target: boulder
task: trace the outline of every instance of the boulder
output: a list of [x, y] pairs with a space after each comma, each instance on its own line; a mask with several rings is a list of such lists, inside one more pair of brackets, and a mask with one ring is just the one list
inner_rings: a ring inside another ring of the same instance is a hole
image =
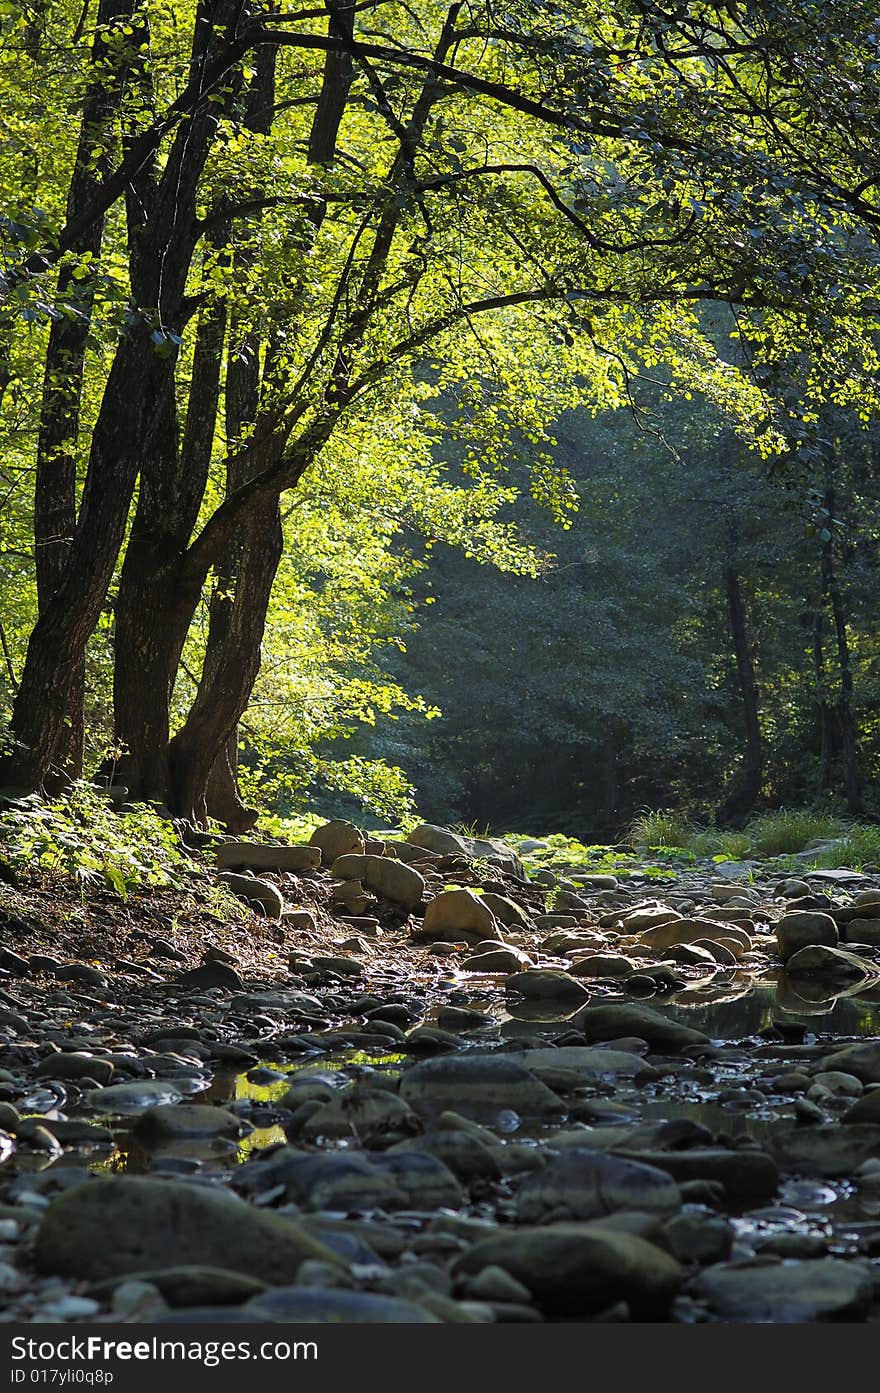
[[516, 1201], [517, 1223], [532, 1224], [591, 1219], [625, 1210], [664, 1215], [676, 1212], [681, 1206], [680, 1188], [667, 1173], [655, 1167], [593, 1150], [572, 1147], [526, 1178], [518, 1190]]
[[429, 1114], [453, 1110], [467, 1117], [491, 1118], [501, 1110], [512, 1110], [523, 1117], [560, 1117], [564, 1110], [559, 1098], [523, 1065], [501, 1055], [462, 1054], [426, 1060], [403, 1073], [399, 1095], [419, 1114]]
[[677, 944], [684, 944], [706, 940], [728, 940], [732, 950], [738, 957], [752, 948], [751, 936], [742, 929], [729, 924], [720, 925], [717, 921], [706, 918], [682, 918], [643, 932], [639, 935], [639, 943], [663, 951]]
[[871, 1040], [859, 1044], [849, 1045], [826, 1056], [822, 1062], [822, 1069], [827, 1070], [836, 1070], [853, 1075], [864, 1084], [873, 1083], [880, 1083], [880, 1040]]
[[324, 865], [332, 865], [340, 856], [351, 853], [360, 854], [364, 852], [364, 839], [359, 829], [353, 824], [344, 820], [333, 820], [315, 829], [309, 840], [309, 846], [320, 849]]
[[442, 855], [462, 855], [472, 860], [483, 859], [499, 866], [520, 879], [525, 879], [524, 869], [519, 858], [513, 850], [502, 842], [488, 839], [477, 839], [454, 833], [432, 824], [422, 823], [406, 836], [409, 843]]
[[635, 935], [681, 920], [682, 916], [679, 911], [663, 906], [658, 905], [643, 907], [633, 911], [622, 919], [622, 927], [624, 932], [629, 935]]
[[574, 976], [605, 978], [613, 980], [622, 980], [632, 974], [634, 968], [631, 960], [621, 954], [605, 953], [593, 953], [573, 961], [569, 972]]
[[35, 1072], [36, 1078], [47, 1078], [59, 1080], [72, 1080], [88, 1078], [101, 1085], [109, 1084], [114, 1072], [114, 1065], [110, 1060], [81, 1053], [67, 1053], [58, 1051], [46, 1056], [40, 1061]]
[[842, 1320], [858, 1320], [866, 1315], [871, 1304], [873, 1291], [872, 1268], [867, 1262], [820, 1258], [788, 1263], [748, 1266], [723, 1264], [712, 1267], [700, 1274], [691, 1287], [692, 1295], [706, 1303], [713, 1314], [729, 1321], [773, 1323], [797, 1323]]
[[871, 916], [872, 917], [859, 917], [851, 920], [845, 925], [844, 937], [847, 942], [876, 946], [880, 945], [880, 918]]
[[469, 940], [474, 943], [489, 939], [500, 939], [501, 935], [493, 913], [480, 896], [465, 888], [441, 891], [427, 906], [422, 927], [416, 933], [417, 939], [431, 941], [448, 941]]
[[498, 1266], [524, 1285], [547, 1315], [583, 1316], [625, 1300], [636, 1319], [665, 1315], [682, 1283], [681, 1267], [671, 1256], [637, 1235], [589, 1223], [566, 1223], [531, 1227], [492, 1236], [475, 1243], [455, 1264], [455, 1273], [473, 1276], [489, 1266]]
[[267, 880], [230, 871], [221, 871], [217, 877], [218, 881], [226, 885], [233, 894], [251, 904], [258, 904], [269, 918], [280, 918], [284, 908], [284, 900], [280, 890], [273, 884]]
[[317, 868], [321, 862], [321, 851], [318, 845], [285, 845], [240, 841], [223, 841], [217, 847], [217, 864], [221, 869], [234, 870], [249, 868], [262, 870], [300, 872]]
[[392, 858], [374, 855], [346, 854], [336, 859], [331, 866], [331, 876], [342, 881], [360, 881], [377, 895], [408, 910], [412, 909], [421, 902], [425, 888], [425, 881], [421, 874], [412, 867]]
[[692, 1147], [682, 1150], [655, 1150], [615, 1147], [616, 1154], [665, 1171], [680, 1184], [696, 1181], [721, 1182], [729, 1196], [756, 1198], [775, 1194], [779, 1183], [778, 1167], [773, 1158], [764, 1151], [752, 1148]]
[[591, 1041], [610, 1041], [629, 1036], [645, 1040], [649, 1045], [663, 1049], [679, 1050], [707, 1046], [710, 1039], [703, 1032], [681, 1025], [646, 1006], [633, 1002], [615, 1002], [601, 1005], [586, 1005], [571, 1018], [571, 1027], [580, 1031]]
[[546, 1001], [551, 1000], [570, 1001], [576, 1004], [589, 999], [589, 992], [584, 986], [568, 973], [546, 968], [530, 968], [515, 973], [505, 981], [505, 990], [508, 995], [520, 996], [532, 1000]]
[[870, 965], [856, 955], [836, 948], [815, 944], [801, 948], [786, 960], [785, 971], [789, 977], [810, 976], [816, 975], [842, 982], [855, 982], [869, 977], [872, 973]]
[[289, 1324], [329, 1323], [346, 1325], [356, 1323], [380, 1324], [425, 1323], [439, 1323], [439, 1318], [414, 1302], [392, 1296], [344, 1290], [301, 1287], [280, 1287], [253, 1298], [242, 1307], [243, 1318], [250, 1321]]
[[838, 932], [836, 924], [830, 915], [816, 911], [797, 911], [785, 915], [776, 925], [777, 950], [784, 963], [802, 948], [815, 945], [836, 947], [838, 943]]
[[218, 1137], [236, 1139], [250, 1129], [235, 1114], [226, 1109], [206, 1104], [192, 1103], [162, 1104], [148, 1109], [137, 1118], [132, 1128], [134, 1135], [149, 1144], [180, 1138], [207, 1139]]
[[178, 1181], [126, 1176], [91, 1180], [63, 1191], [44, 1212], [36, 1238], [35, 1262], [41, 1273], [94, 1281], [112, 1276], [174, 1265], [201, 1265], [241, 1272], [275, 1286], [292, 1280], [302, 1262], [312, 1258], [339, 1265], [337, 1256], [288, 1218], [251, 1205], [226, 1190]]
[[773, 1134], [767, 1144], [782, 1169], [803, 1175], [825, 1178], [848, 1177], [863, 1162], [880, 1156], [880, 1127], [866, 1120], [851, 1119], [849, 1126], [828, 1125], [798, 1126], [780, 1129]]
[[460, 966], [466, 971], [490, 974], [509, 974], [531, 965], [531, 960], [528, 955], [515, 948], [509, 946], [503, 948], [481, 952], [464, 959]]

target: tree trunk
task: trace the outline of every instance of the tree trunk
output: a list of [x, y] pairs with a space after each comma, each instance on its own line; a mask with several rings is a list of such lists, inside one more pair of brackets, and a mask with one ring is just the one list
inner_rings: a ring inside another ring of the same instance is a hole
[[[241, 538], [241, 555], [234, 595], [224, 591], [212, 611], [210, 637], [198, 692], [185, 723], [170, 744], [170, 805], [179, 815], [200, 824], [206, 823], [208, 783], [219, 753], [225, 751], [248, 704], [260, 666], [261, 645], [270, 595], [284, 543], [278, 502], [274, 500], [250, 517]], [[235, 809], [235, 820], [243, 814]]]
[[825, 449], [825, 486], [824, 509], [827, 516], [822, 543], [822, 569], [823, 591], [830, 604], [834, 628], [839, 679], [839, 694], [835, 703], [835, 710], [840, 733], [845, 795], [848, 812], [855, 817], [863, 812], [858, 765], [857, 739], [853, 701], [853, 678], [845, 609], [835, 562], [832, 530], [836, 503], [835, 462], [833, 446], [828, 442]]
[[[131, 291], [136, 308], [109, 371], [95, 428], [77, 526], [58, 585], [33, 630], [13, 712], [13, 750], [0, 766], [0, 782], [40, 788], [53, 770], [65, 745], [67, 700], [106, 597], [126, 528], [134, 485], [144, 462], [166, 462], [175, 370], [181, 333], [192, 308], [185, 296], [186, 282], [200, 230], [195, 214], [200, 179], [218, 117], [217, 108], [206, 102], [179, 125], [160, 178], [144, 166], [128, 188]], [[235, 0], [201, 0], [194, 30], [193, 68], [203, 72], [211, 41], [235, 11]], [[152, 476], [141, 487], [141, 497], [150, 496]]]
[[833, 714], [828, 698], [828, 689], [824, 647], [824, 594], [818, 602], [814, 613], [812, 646], [816, 696], [819, 744], [816, 790], [820, 797], [830, 789], [832, 784], [833, 738]]
[[739, 574], [733, 565], [725, 567], [725, 583], [730, 637], [736, 661], [738, 681], [742, 706], [745, 742], [741, 767], [731, 787], [724, 792], [717, 816], [718, 825], [745, 819], [754, 807], [760, 795], [763, 769], [763, 755], [756, 676], [748, 639], [746, 610], [741, 588]]
[[[60, 581], [76, 525], [76, 452], [87, 340], [90, 329], [94, 290], [91, 271], [77, 281], [74, 265], [64, 263], [59, 274], [56, 299], [75, 308], [75, 315], [61, 314], [52, 319], [46, 353], [37, 444], [34, 513], [35, 566], [39, 613], [44, 613]], [[92, 203], [101, 181], [112, 167], [109, 125], [119, 107], [127, 82], [128, 58], [123, 46], [107, 42], [109, 28], [130, 17], [140, 0], [99, 0], [91, 59], [96, 74], [84, 102], [82, 124], [66, 206], [67, 222], [77, 222]], [[56, 754], [56, 765], [62, 777], [81, 777], [83, 767], [85, 724], [85, 655], [73, 664], [66, 696], [64, 732]], [[105, 220], [101, 214], [86, 225], [71, 249], [78, 256], [97, 257], [102, 246]], [[94, 151], [104, 146], [104, 152], [95, 159]]]

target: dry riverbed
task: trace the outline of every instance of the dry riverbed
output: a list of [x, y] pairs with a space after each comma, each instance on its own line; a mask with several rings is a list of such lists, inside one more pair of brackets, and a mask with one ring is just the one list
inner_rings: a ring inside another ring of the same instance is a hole
[[[591, 875], [587, 866], [530, 880], [510, 847], [469, 841], [427, 826], [405, 841], [367, 842], [348, 824], [328, 824], [307, 848], [223, 841], [194, 855], [193, 892], [59, 903], [57, 887], [0, 885], [0, 1318], [13, 1321], [431, 1322], [876, 1320], [880, 1307], [880, 876], [818, 871], [798, 879], [706, 863], [659, 885], [648, 876]], [[243, 905], [240, 921], [205, 912], [206, 879], [221, 880]]]

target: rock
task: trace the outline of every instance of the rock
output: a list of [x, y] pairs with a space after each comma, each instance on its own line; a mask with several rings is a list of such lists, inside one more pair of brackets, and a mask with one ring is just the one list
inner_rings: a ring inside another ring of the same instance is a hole
[[181, 1097], [181, 1091], [172, 1080], [144, 1080], [128, 1084], [118, 1084], [92, 1091], [87, 1097], [91, 1110], [104, 1114], [135, 1115], [157, 1106], [175, 1102]]
[[603, 953], [594, 953], [572, 962], [570, 973], [574, 976], [605, 978], [613, 980], [622, 980], [631, 975], [634, 969], [631, 960], [621, 954]]
[[333, 973], [339, 976], [350, 977], [361, 977], [365, 974], [363, 964], [349, 957], [332, 955], [332, 956], [315, 955], [311, 959], [312, 967], [319, 971]]
[[650, 930], [681, 920], [682, 916], [679, 911], [658, 905], [644, 907], [636, 910], [627, 915], [622, 921], [622, 931], [628, 935], [638, 935]]
[[[708, 946], [704, 946], [708, 941], [673, 945], [668, 951], [669, 959], [680, 964], [690, 966], [708, 966], [714, 969], [718, 960], [716, 956]], [[735, 963], [735, 956], [727, 950], [720, 950]]]
[[482, 1139], [468, 1131], [445, 1128], [441, 1130], [431, 1131], [419, 1137], [417, 1142], [402, 1141], [395, 1144], [391, 1151], [409, 1151], [416, 1145], [420, 1153], [432, 1155], [444, 1164], [452, 1173], [466, 1184], [470, 1185], [476, 1180], [498, 1180], [501, 1176], [500, 1155]]
[[560, 1116], [564, 1110], [557, 1096], [524, 1067], [502, 1055], [465, 1054], [424, 1060], [404, 1073], [400, 1085], [400, 1095], [417, 1113], [428, 1114], [452, 1109], [468, 1117], [485, 1118], [508, 1108], [523, 1116], [538, 1117]]
[[181, 985], [190, 990], [199, 991], [214, 988], [220, 988], [230, 991], [241, 991], [244, 987], [244, 982], [235, 969], [226, 963], [219, 961], [210, 961], [182, 974], [179, 979]]
[[309, 911], [298, 909], [287, 909], [282, 912], [281, 918], [283, 923], [293, 929], [317, 932], [317, 923], [313, 914]]
[[491, 892], [484, 892], [481, 898], [484, 905], [489, 908], [499, 923], [506, 927], [517, 928], [528, 932], [532, 927], [532, 922], [525, 910], [513, 901], [505, 896]]
[[283, 1286], [249, 1300], [241, 1310], [247, 1320], [294, 1324], [325, 1323], [344, 1324], [361, 1323], [378, 1324], [439, 1323], [438, 1318], [417, 1304], [395, 1297], [362, 1292]]
[[512, 946], [475, 954], [463, 960], [461, 966], [465, 971], [490, 974], [509, 974], [523, 967], [531, 966], [531, 959], [524, 953]]
[[425, 881], [421, 874], [412, 867], [391, 858], [375, 855], [345, 854], [334, 861], [331, 867], [331, 877], [345, 881], [360, 881], [377, 895], [408, 910], [415, 908], [422, 900], [425, 889]]
[[138, 1117], [132, 1128], [133, 1133], [143, 1140], [152, 1143], [178, 1138], [208, 1139], [215, 1137], [239, 1138], [247, 1128], [239, 1117], [226, 1109], [205, 1104], [188, 1103], [158, 1105], [147, 1110]]
[[711, 940], [724, 940], [738, 956], [751, 949], [751, 938], [745, 931], [729, 924], [722, 925], [708, 918], [682, 918], [645, 931], [639, 935], [639, 943], [652, 948], [664, 951], [674, 945]]
[[261, 1192], [284, 1185], [288, 1200], [312, 1210], [364, 1211], [374, 1208], [397, 1209], [405, 1206], [404, 1196], [391, 1174], [377, 1170], [365, 1156], [354, 1152], [310, 1154], [285, 1147], [273, 1153], [270, 1160], [250, 1163], [240, 1178], [244, 1186], [254, 1185]]
[[821, 1071], [813, 1076], [812, 1083], [837, 1096], [852, 1097], [860, 1097], [863, 1092], [863, 1085], [854, 1075], [835, 1070]]
[[743, 861], [730, 861], [716, 863], [713, 867], [713, 872], [725, 881], [742, 882], [747, 882], [758, 868], [758, 863], [754, 860], [745, 860]]
[[851, 1176], [857, 1166], [869, 1159], [880, 1156], [880, 1127], [864, 1120], [851, 1119], [849, 1126], [828, 1125], [793, 1127], [775, 1131], [767, 1144], [781, 1168], [804, 1175], [830, 1178]]
[[217, 874], [217, 880], [226, 885], [232, 893], [250, 904], [259, 904], [269, 918], [280, 918], [284, 908], [284, 901], [280, 890], [269, 881], [251, 876], [228, 871], [223, 871]]
[[561, 1086], [563, 1078], [573, 1075], [578, 1086], [627, 1078], [634, 1078], [646, 1083], [660, 1077], [659, 1071], [642, 1059], [638, 1053], [620, 1049], [578, 1046], [558, 1046], [505, 1052], [505, 1058], [521, 1064], [553, 1088], [557, 1086], [552, 1080], [556, 1077]]
[[551, 1000], [570, 1001], [576, 1004], [583, 1002], [589, 998], [589, 990], [568, 973], [556, 970], [543, 968], [531, 968], [516, 973], [508, 978], [505, 983], [505, 990], [508, 995], [520, 996], [532, 1000]]
[[801, 949], [808, 946], [819, 945], [836, 948], [838, 941], [838, 933], [836, 924], [830, 915], [821, 912], [809, 911], [798, 911], [784, 915], [776, 926], [777, 950], [784, 963]]
[[345, 820], [333, 820], [315, 829], [309, 840], [309, 845], [320, 849], [324, 864], [331, 866], [340, 856], [348, 854], [363, 854], [365, 846], [363, 835], [355, 825]]
[[310, 1258], [338, 1262], [333, 1253], [287, 1218], [250, 1205], [228, 1191], [177, 1181], [128, 1176], [93, 1180], [64, 1190], [46, 1209], [37, 1232], [35, 1255], [37, 1269], [43, 1273], [89, 1280], [182, 1264], [217, 1267], [245, 1273], [275, 1286], [291, 1280], [302, 1262]]
[[638, 1236], [588, 1223], [568, 1223], [521, 1229], [480, 1240], [454, 1264], [456, 1274], [475, 1275], [488, 1267], [500, 1267], [529, 1289], [534, 1301], [548, 1314], [577, 1317], [602, 1309], [619, 1300], [626, 1301], [636, 1318], [649, 1318], [664, 1314], [681, 1286], [682, 1274], [678, 1263], [668, 1254]]
[[321, 849], [319, 845], [285, 845], [240, 841], [223, 841], [217, 847], [217, 865], [222, 869], [235, 870], [246, 868], [262, 870], [300, 872], [317, 868], [321, 862]]
[[811, 894], [811, 889], [808, 883], [802, 880], [794, 878], [789, 878], [782, 883], [778, 888], [777, 893], [786, 898], [792, 899]]
[[442, 855], [460, 854], [472, 860], [484, 859], [498, 865], [521, 880], [526, 878], [520, 858], [502, 842], [485, 839], [476, 839], [458, 835], [432, 824], [420, 824], [407, 835], [407, 842]]
[[296, 1133], [308, 1141], [321, 1137], [336, 1138], [356, 1136], [363, 1141], [375, 1136], [388, 1138], [407, 1136], [419, 1130], [420, 1125], [416, 1115], [403, 1099], [387, 1090], [355, 1085], [337, 1092], [333, 1098], [319, 1107]]
[[[841, 1121], [846, 1124], [850, 1125], [863, 1123], [880, 1124], [880, 1089], [871, 1089], [863, 1094], [842, 1116]], [[817, 1082], [823, 1075], [817, 1076]]]
[[110, 1060], [81, 1053], [54, 1052], [40, 1061], [35, 1072], [36, 1078], [72, 1079], [90, 1078], [100, 1085], [109, 1084], [114, 1072], [114, 1066]]
[[449, 941], [468, 940], [474, 943], [501, 937], [494, 915], [482, 899], [467, 888], [442, 891], [427, 905], [422, 928], [415, 935], [417, 939], [431, 941]]
[[693, 1147], [683, 1150], [667, 1150], [632, 1149], [617, 1145], [614, 1149], [618, 1155], [663, 1170], [682, 1185], [694, 1181], [720, 1182], [729, 1196], [764, 1197], [775, 1194], [779, 1184], [779, 1172], [775, 1160], [764, 1151], [750, 1148]]
[[119, 1290], [130, 1283], [146, 1284], [153, 1292], [158, 1292], [171, 1307], [186, 1307], [200, 1305], [238, 1305], [268, 1289], [265, 1283], [241, 1272], [231, 1271], [224, 1268], [190, 1264], [132, 1273], [125, 1278], [113, 1277], [94, 1284], [90, 1290], [93, 1295], [100, 1297]]
[[851, 1074], [864, 1084], [873, 1083], [880, 1083], [880, 1040], [872, 1040], [860, 1044], [850, 1045], [825, 1057], [822, 1062], [823, 1070], [836, 1070]]
[[880, 918], [875, 917], [865, 918], [860, 917], [849, 921], [845, 928], [845, 940], [850, 943], [859, 943], [871, 946], [880, 946]]
[[107, 991], [108, 983], [106, 976], [96, 968], [80, 963], [73, 963], [59, 966], [54, 969], [53, 975], [57, 980], [62, 981], [78, 982], [102, 992]]
[[667, 1220], [663, 1226], [670, 1250], [679, 1262], [705, 1264], [723, 1262], [730, 1256], [733, 1240], [733, 1227], [727, 1219], [704, 1213], [682, 1212]]
[[814, 975], [842, 982], [854, 982], [872, 976], [871, 967], [856, 955], [839, 949], [818, 944], [813, 944], [799, 949], [786, 959], [785, 970], [788, 977], [810, 976]]
[[641, 1004], [630, 1002], [616, 1002], [603, 1005], [588, 1005], [574, 1015], [571, 1021], [572, 1028], [581, 1031], [589, 1040], [608, 1041], [627, 1036], [634, 1036], [644, 1040], [650, 1045], [666, 1049], [687, 1049], [708, 1045], [709, 1039], [704, 1033], [681, 1025]]
[[466, 1285], [466, 1294], [480, 1300], [528, 1303], [531, 1299], [531, 1293], [525, 1285], [518, 1281], [502, 1268], [489, 1266], [484, 1268], [476, 1277], [469, 1279]]
[[374, 1167], [380, 1171], [390, 1174], [403, 1196], [404, 1207], [423, 1209], [456, 1209], [464, 1203], [464, 1193], [454, 1174], [437, 1155], [417, 1150], [418, 1144], [414, 1140], [406, 1150], [393, 1149], [371, 1157]]
[[789, 1323], [860, 1319], [866, 1315], [871, 1302], [873, 1290], [872, 1272], [868, 1262], [823, 1258], [796, 1262], [750, 1266], [722, 1265], [705, 1270], [691, 1286], [693, 1295], [706, 1302], [713, 1313], [724, 1319], [747, 1322]]
[[593, 1150], [572, 1147], [527, 1178], [518, 1191], [516, 1203], [517, 1223], [536, 1224], [596, 1218], [622, 1210], [665, 1215], [678, 1211], [681, 1204], [679, 1188], [667, 1173], [654, 1167]]

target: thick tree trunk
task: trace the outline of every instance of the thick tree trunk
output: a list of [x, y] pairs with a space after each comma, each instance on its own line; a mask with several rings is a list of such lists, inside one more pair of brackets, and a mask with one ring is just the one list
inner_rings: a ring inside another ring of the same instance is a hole
[[242, 554], [233, 597], [227, 593], [218, 599], [212, 614], [211, 633], [198, 693], [182, 729], [175, 736], [170, 745], [170, 807], [181, 816], [200, 824], [208, 817], [207, 797], [209, 780], [220, 752], [225, 750], [249, 701], [260, 666], [261, 645], [271, 590], [284, 545], [278, 501], [274, 501], [251, 516], [242, 536]]
[[763, 770], [763, 754], [757, 685], [753, 660], [748, 639], [746, 610], [738, 572], [734, 566], [726, 566], [725, 581], [730, 638], [736, 662], [738, 682], [742, 706], [745, 742], [741, 767], [730, 788], [724, 792], [717, 816], [719, 825], [743, 819], [752, 811], [760, 795]]
[[151, 440], [153, 415], [166, 376], [174, 366], [151, 351], [149, 327], [139, 323], [120, 346], [109, 374], [102, 404], [93, 434], [89, 468], [81, 501], [77, 526], [62, 576], [32, 632], [12, 717], [14, 748], [0, 769], [0, 782], [39, 788], [58, 766], [59, 751], [65, 748], [68, 693], [78, 674], [87, 642], [99, 618], [125, 531], [130, 502], [143, 449]]
[[[165, 799], [167, 782], [167, 755], [172, 692], [191, 619], [201, 592], [200, 584], [187, 585], [179, 566], [194, 527], [208, 474], [218, 401], [226, 317], [225, 304], [211, 301], [202, 312], [195, 349], [180, 467], [144, 480], [121, 573], [117, 599], [114, 662], [114, 743], [123, 753], [113, 769], [114, 782], [128, 786], [131, 797]], [[155, 458], [177, 462], [179, 431], [174, 386], [171, 382], [157, 412]]]
[[[168, 425], [180, 336], [192, 308], [185, 296], [187, 278], [200, 231], [195, 215], [199, 184], [218, 117], [216, 107], [206, 102], [179, 126], [160, 177], [144, 165], [128, 189], [131, 285], [137, 311], [110, 368], [94, 433], [77, 526], [60, 581], [32, 633], [13, 714], [14, 750], [0, 766], [0, 781], [39, 788], [56, 766], [65, 742], [67, 698], [106, 596], [126, 527], [132, 494], [139, 471], [147, 462], [167, 462]], [[193, 71], [204, 73], [214, 37], [224, 34], [237, 9], [236, 0], [201, 0], [193, 37]], [[150, 473], [140, 494], [149, 497], [156, 481]]]
[[[59, 274], [56, 299], [75, 306], [76, 315], [59, 314], [52, 320], [46, 353], [37, 444], [34, 510], [35, 566], [39, 612], [44, 614], [60, 581], [76, 525], [76, 452], [87, 340], [91, 321], [94, 285], [90, 274], [77, 281], [73, 264], [64, 264]], [[116, 23], [130, 17], [140, 0], [99, 0], [91, 60], [97, 73], [85, 99], [80, 136], [66, 206], [67, 222], [76, 222], [91, 205], [101, 181], [112, 166], [109, 126], [121, 102], [127, 82], [128, 60], [124, 46], [108, 42], [108, 30]], [[62, 777], [81, 777], [83, 767], [85, 724], [85, 656], [72, 666], [67, 693], [63, 735], [56, 754], [56, 765]], [[76, 255], [96, 257], [102, 247], [105, 218], [101, 215], [88, 222], [72, 248]], [[95, 159], [95, 148], [105, 151]]]

